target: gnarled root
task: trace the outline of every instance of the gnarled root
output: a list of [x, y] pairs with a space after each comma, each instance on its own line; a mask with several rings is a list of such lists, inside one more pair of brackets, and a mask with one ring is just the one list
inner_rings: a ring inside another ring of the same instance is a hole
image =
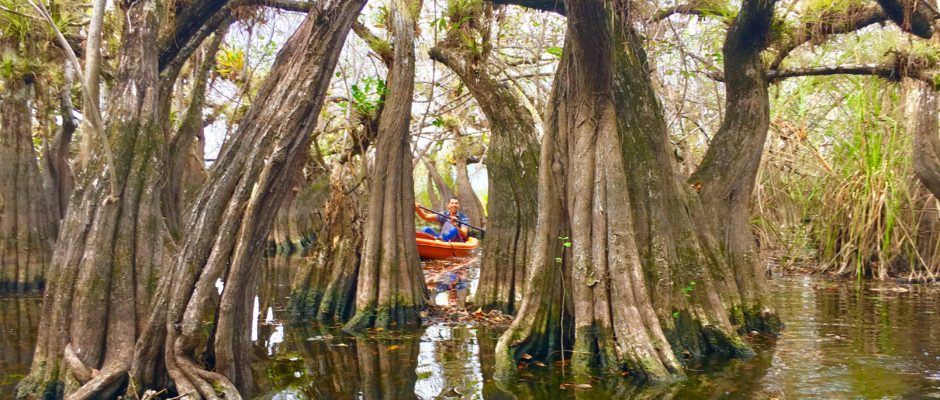
[[196, 340], [179, 335], [171, 330], [167, 337], [166, 356], [165, 360], [168, 373], [175, 384], [182, 399], [242, 399], [236, 387], [223, 375], [206, 370], [198, 366], [189, 356], [196, 347]]

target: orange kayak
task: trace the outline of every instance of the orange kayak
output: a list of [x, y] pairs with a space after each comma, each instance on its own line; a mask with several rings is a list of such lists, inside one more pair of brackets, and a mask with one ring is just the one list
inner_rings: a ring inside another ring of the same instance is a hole
[[443, 259], [455, 257], [464, 257], [470, 255], [471, 251], [480, 244], [477, 238], [471, 237], [465, 242], [446, 242], [436, 239], [432, 236], [422, 232], [415, 232], [416, 237], [418, 252], [421, 258], [436, 259]]

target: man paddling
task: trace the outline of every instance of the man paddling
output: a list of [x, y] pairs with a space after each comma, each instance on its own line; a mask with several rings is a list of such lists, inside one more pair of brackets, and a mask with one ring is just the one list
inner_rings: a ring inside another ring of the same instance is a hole
[[418, 203], [415, 203], [415, 211], [419, 217], [428, 222], [435, 222], [441, 224], [440, 233], [429, 227], [425, 227], [422, 231], [442, 240], [450, 242], [465, 242], [469, 232], [468, 226], [469, 222], [467, 215], [460, 210], [459, 200], [455, 197], [451, 197], [448, 202], [446, 211], [439, 213], [426, 212]]

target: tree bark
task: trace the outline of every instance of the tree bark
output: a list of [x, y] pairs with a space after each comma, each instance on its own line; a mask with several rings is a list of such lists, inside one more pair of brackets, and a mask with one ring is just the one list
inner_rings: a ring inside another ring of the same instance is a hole
[[[322, 103], [345, 39], [364, 2], [335, 0], [318, 3], [282, 49], [256, 99], [241, 123], [233, 141], [225, 149], [194, 205], [186, 226], [187, 238], [167, 275], [161, 281], [150, 319], [135, 350], [136, 358], [131, 373], [140, 388], [151, 386], [160, 376], [156, 359], [163, 353], [167, 372], [180, 393], [189, 393], [196, 397], [215, 398], [217, 389], [228, 396], [252, 392], [250, 337], [250, 318], [263, 248], [275, 213], [305, 161]], [[211, 371], [199, 362], [197, 351], [203, 340], [203, 315], [215, 315], [213, 337], [208, 338], [214, 357]], [[223, 279], [225, 285], [217, 307], [212, 300], [217, 279]]]
[[457, 191], [456, 195], [460, 203], [462, 211], [467, 214], [471, 224], [485, 229], [487, 220], [482, 203], [476, 193], [473, 189], [467, 166], [468, 150], [462, 134], [459, 127], [453, 126], [451, 129], [455, 137], [454, 161], [456, 172], [456, 185]]
[[926, 1], [912, 0], [877, 0], [877, 2], [887, 16], [899, 26], [903, 30], [914, 34], [925, 39], [930, 39], [933, 34], [933, 30], [932, 21], [940, 17], [932, 5]]
[[[133, 344], [146, 317], [154, 283], [162, 270], [163, 258], [163, 225], [160, 216], [160, 175], [164, 149], [163, 136], [155, 119], [157, 98], [157, 66], [155, 52], [149, 47], [155, 42], [158, 23], [156, 1], [146, 0], [132, 4], [120, 3], [126, 14], [118, 70], [110, 105], [112, 118], [106, 128], [107, 137], [116, 151], [114, 165], [105, 165], [100, 151], [94, 152], [74, 193], [53, 255], [50, 285], [46, 292], [35, 356], [29, 376], [18, 386], [18, 396], [88, 398], [113, 396], [123, 380], [132, 359]], [[101, 371], [89, 376], [89, 370]]]
[[467, 37], [485, 43], [480, 48], [486, 48], [490, 32], [483, 7], [488, 7], [481, 3], [478, 8], [471, 11], [468, 16], [451, 16], [463, 22], [459, 30], [451, 30], [444, 42], [431, 49], [430, 55], [433, 60], [440, 62], [456, 73], [473, 96], [488, 120], [491, 133], [486, 162], [488, 179], [487, 226], [487, 238], [484, 242], [479, 285], [474, 303], [486, 310], [497, 309], [505, 313], [514, 313], [519, 306], [526, 277], [526, 266], [529, 261], [528, 254], [533, 245], [537, 213], [538, 157], [538, 142], [534, 120], [516, 92], [507, 85], [494, 79], [487, 66], [488, 52], [474, 52], [467, 48], [463, 38]]
[[8, 83], [8, 90], [0, 100], [0, 159], [4, 160], [0, 165], [0, 292], [18, 292], [43, 288], [47, 275], [47, 267], [55, 240], [57, 219], [49, 195], [44, 188], [32, 136], [31, 111], [29, 105], [31, 94], [31, 85], [21, 78]]
[[432, 176], [432, 172], [428, 170], [426, 185], [428, 198], [430, 207], [435, 208], [439, 207], [443, 210], [443, 195], [442, 191], [436, 188], [435, 182]]
[[690, 184], [698, 190], [708, 216], [713, 217], [719, 227], [719, 243], [725, 256], [732, 266], [741, 302], [745, 329], [772, 333], [780, 328], [766, 297], [765, 277], [755, 237], [751, 228], [750, 205], [770, 121], [768, 87], [761, 53], [766, 46], [773, 14], [774, 0], [748, 0], [743, 3], [741, 10], [730, 27], [723, 46], [724, 72], [726, 79], [726, 114], [698, 169], [689, 179]]
[[697, 194], [685, 182], [675, 158], [674, 148], [670, 141], [663, 111], [655, 94], [640, 39], [633, 30], [615, 30], [616, 48], [624, 51], [614, 51], [614, 92], [617, 105], [618, 127], [622, 135], [627, 170], [631, 172], [628, 180], [636, 240], [648, 285], [655, 288], [651, 293], [653, 306], [675, 354], [690, 358], [697, 358], [711, 354], [748, 355], [752, 352], [734, 332], [742, 320], [735, 317], [739, 301], [732, 270], [721, 254], [715, 234], [716, 224], [706, 213]]
[[75, 181], [72, 167], [69, 161], [69, 148], [77, 125], [72, 113], [73, 109], [71, 99], [72, 68], [67, 64], [64, 68], [64, 89], [60, 95], [60, 115], [63, 121], [51, 141], [44, 142], [43, 155], [44, 173], [52, 207], [53, 216], [57, 227], [59, 221], [64, 217]]
[[431, 207], [438, 206], [440, 210], [446, 209], [446, 205], [450, 198], [455, 196], [454, 192], [441, 175], [437, 168], [437, 163], [432, 160], [424, 159], [426, 165], [430, 176], [440, 196], [440, 204], [431, 205], [433, 206]]
[[[527, 316], [543, 302], [545, 278], [555, 272], [539, 263], [552, 256], [569, 263], [574, 315], [573, 367], [583, 377], [591, 364], [646, 380], [667, 381], [683, 377], [681, 355], [719, 354], [745, 356], [754, 354], [735, 331], [722, 295], [735, 290], [716, 251], [710, 250], [707, 234], [697, 234], [708, 222], [702, 220], [696, 197], [681, 186], [661, 110], [655, 96], [638, 35], [630, 27], [625, 2], [605, 4], [571, 2], [565, 3], [568, 20], [566, 45], [557, 76], [543, 143], [539, 187], [539, 230], [550, 220], [570, 229], [570, 238], [537, 236], [532, 255], [532, 276], [519, 316], [498, 343], [497, 377], [512, 375], [521, 349], [541, 332], [536, 328], [552, 321]], [[545, 251], [545, 243], [562, 240], [571, 253]], [[545, 193], [558, 193], [560, 204], [552, 205]], [[553, 156], [546, 155], [546, 149], [558, 146]], [[550, 218], [549, 209], [561, 209]]]
[[426, 304], [427, 292], [420, 266], [415, 239], [413, 176], [412, 156], [410, 149], [410, 125], [415, 69], [414, 43], [416, 11], [421, 9], [419, 2], [404, 0], [390, 0], [390, 27], [394, 57], [387, 76], [387, 93], [379, 123], [373, 176], [370, 185], [369, 205], [364, 230], [364, 243], [356, 294], [356, 313], [342, 329], [354, 332], [373, 326], [387, 328], [391, 326], [416, 325], [419, 321], [419, 310]]
[[570, 41], [566, 40], [566, 47], [556, 73], [544, 120], [545, 130], [540, 149], [538, 176], [538, 199], [537, 222], [527, 267], [529, 276], [525, 283], [524, 292], [516, 317], [508, 329], [499, 339], [495, 348], [495, 377], [502, 380], [515, 375], [517, 361], [525, 353], [539, 359], [547, 359], [557, 354], [563, 358], [570, 349], [573, 314], [570, 292], [570, 254], [559, 239], [570, 235], [567, 219], [567, 213], [563, 199], [566, 195], [566, 182], [564, 178], [568, 160], [563, 150], [567, 147], [567, 136], [562, 134], [562, 117], [567, 111], [567, 104], [564, 100], [566, 94], [570, 55], [566, 48], [570, 46]]
[[335, 163], [330, 173], [330, 196], [323, 210], [323, 223], [318, 231], [312, 261], [302, 266], [292, 286], [290, 304], [291, 313], [296, 317], [312, 317], [324, 322], [344, 321], [351, 317], [355, 309], [355, 297], [359, 267], [359, 250], [362, 243], [362, 217], [356, 189], [349, 180], [351, 165]]
[[[167, 152], [167, 173], [168, 181], [164, 191], [163, 212], [167, 220], [167, 225], [174, 237], [179, 237], [183, 213], [190, 204], [206, 179], [203, 155], [205, 138], [203, 133], [204, 125], [203, 112], [210, 70], [215, 64], [215, 58], [228, 28], [228, 24], [224, 24], [209, 43], [195, 73], [190, 102], [175, 133], [169, 142]], [[164, 100], [168, 105], [171, 92], [161, 93], [167, 96]]]
[[[106, 0], [94, 0], [90, 22], [86, 39], [84, 74], [81, 78], [88, 95], [84, 101], [94, 102], [96, 107], [100, 110], [100, 85], [101, 45], [103, 22], [105, 12]], [[89, 125], [89, 121], [83, 119], [82, 123], [80, 149], [78, 163], [81, 167], [87, 165], [92, 149], [94, 137], [91, 133], [92, 129]]]
[[[150, 48], [155, 42], [158, 23], [156, 1], [146, 0], [120, 4], [126, 11], [119, 71], [111, 107], [113, 118], [107, 129], [117, 150], [118, 197], [109, 197], [105, 165], [93, 156], [88, 175], [73, 197], [61, 236], [66, 239], [53, 256], [56, 277], [47, 292], [36, 355], [30, 376], [20, 386], [18, 395], [81, 398], [113, 397], [128, 375], [133, 381], [128, 390], [134, 395], [148, 388], [166, 387], [169, 378], [180, 394], [192, 398], [239, 398], [239, 391], [251, 393], [249, 317], [257, 282], [257, 267], [272, 214], [304, 160], [328, 84], [346, 35], [364, 3], [360, 1], [321, 1], [281, 51], [266, 82], [241, 125], [237, 137], [220, 158], [206, 188], [201, 193], [187, 226], [190, 235], [173, 263], [163, 271], [163, 239], [166, 233], [160, 213], [164, 131], [156, 119], [158, 108], [157, 52]], [[208, 339], [213, 372], [197, 361], [196, 347]], [[212, 337], [203, 336], [204, 315], [215, 315]], [[215, 308], [215, 281], [224, 277], [225, 288]]]
[[917, 86], [920, 93], [919, 103], [913, 141], [913, 163], [916, 176], [933, 195], [936, 199], [940, 200], [940, 136], [938, 130], [937, 92], [928, 84], [918, 81]]

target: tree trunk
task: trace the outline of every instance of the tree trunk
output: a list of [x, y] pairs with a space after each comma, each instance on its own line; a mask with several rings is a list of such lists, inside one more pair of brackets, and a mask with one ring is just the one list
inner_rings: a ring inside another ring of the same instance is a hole
[[[570, 247], [570, 278], [574, 315], [573, 367], [582, 377], [592, 363], [614, 372], [655, 381], [682, 378], [680, 355], [714, 353], [733, 355], [754, 354], [734, 330], [721, 296], [730, 289], [720, 262], [695, 232], [705, 224], [697, 221], [695, 197], [682, 190], [669, 146], [666, 127], [645, 66], [645, 55], [635, 32], [631, 30], [624, 1], [605, 5], [573, 2], [565, 3], [569, 19], [565, 49], [556, 80], [543, 145], [539, 186], [539, 230], [549, 220], [570, 228], [570, 237], [538, 237], [533, 247], [531, 280], [519, 316], [498, 343], [497, 376], [511, 376], [522, 347], [540, 332], [535, 328], [550, 322], [529, 316], [531, 305], [545, 302], [544, 282], [553, 272], [543, 261], [557, 256], [561, 262], [569, 261], [569, 255], [558, 252], [558, 244], [546, 251], [545, 242], [562, 241], [561, 246]], [[669, 223], [678, 225], [662, 234], [656, 231]], [[546, 149], [557, 148], [552, 159], [546, 161]], [[545, 192], [561, 196], [555, 205]], [[555, 168], [553, 175], [543, 169]]]
[[[175, 133], [169, 142], [167, 152], [167, 167], [166, 174], [168, 181], [164, 192], [163, 207], [168, 226], [174, 237], [179, 237], [183, 213], [191, 203], [206, 179], [204, 163], [204, 123], [203, 112], [210, 70], [214, 67], [216, 55], [227, 31], [228, 24], [224, 24], [208, 44], [202, 61], [198, 66], [193, 78], [194, 83], [191, 93], [191, 100]], [[172, 91], [164, 94], [170, 96]]]
[[297, 317], [313, 317], [322, 322], [342, 321], [350, 318], [355, 310], [355, 293], [357, 282], [359, 263], [359, 249], [362, 242], [362, 218], [358, 198], [353, 184], [349, 182], [351, 165], [335, 163], [331, 170], [330, 181], [330, 197], [323, 209], [323, 222], [317, 234], [316, 246], [313, 250], [313, 260], [302, 267], [292, 286], [290, 305], [291, 313]]
[[462, 211], [467, 214], [472, 225], [485, 229], [487, 226], [486, 222], [487, 220], [482, 203], [473, 188], [469, 176], [466, 159], [465, 157], [457, 157], [455, 164], [457, 175], [456, 183], [457, 187], [457, 197], [460, 202]]
[[312, 178], [308, 181], [298, 175], [299, 183], [293, 186], [279, 209], [269, 237], [269, 243], [273, 243], [275, 252], [286, 254], [308, 254], [308, 250], [316, 243], [316, 239], [319, 230], [323, 229], [324, 219], [323, 211], [326, 206], [330, 196], [330, 174], [324, 173], [325, 167], [307, 165], [304, 173]]
[[443, 201], [442, 199], [443, 195], [441, 190], [437, 189], [432, 175], [431, 171], [428, 171], [426, 184], [429, 203], [429, 207], [435, 208], [439, 207], [443, 208]]
[[479, 285], [474, 303], [486, 310], [497, 309], [505, 313], [515, 313], [522, 297], [529, 251], [533, 245], [537, 211], [537, 195], [539, 152], [535, 123], [529, 111], [524, 106], [517, 93], [507, 85], [494, 79], [486, 66], [487, 57], [467, 48], [463, 37], [474, 38], [478, 33], [481, 42], [488, 43], [490, 33], [488, 21], [483, 19], [486, 13], [481, 3], [480, 8], [473, 10], [468, 18], [460, 17], [463, 22], [459, 30], [452, 30], [445, 41], [430, 51], [431, 59], [442, 63], [455, 72], [474, 97], [487, 119], [491, 132], [486, 161], [488, 179], [487, 236], [484, 242]]
[[432, 204], [432, 207], [439, 207], [438, 210], [444, 210], [450, 198], [455, 196], [452, 189], [443, 178], [437, 168], [436, 162], [425, 159], [425, 164], [428, 168], [429, 174], [440, 196], [440, 204]]
[[106, 165], [99, 152], [93, 153], [77, 186], [61, 228], [60, 240], [53, 255], [49, 288], [46, 292], [36, 351], [30, 374], [18, 387], [18, 396], [61, 397], [65, 394], [77, 399], [113, 396], [123, 380], [132, 360], [134, 342], [146, 318], [154, 283], [162, 270], [164, 230], [160, 213], [161, 170], [164, 148], [163, 137], [156, 119], [157, 59], [151, 46], [155, 42], [158, 22], [156, 1], [144, 0], [125, 8], [125, 21], [117, 76], [109, 109], [113, 116], [105, 130], [114, 150], [114, 165]]
[[[100, 110], [100, 86], [102, 35], [105, 11], [107, 0], [94, 0], [86, 39], [84, 73], [82, 77], [82, 84], [87, 92], [87, 97], [85, 101], [93, 102], [95, 107]], [[79, 156], [77, 162], [80, 169], [86, 166], [91, 155], [94, 138], [92, 134], [93, 130], [89, 121], [83, 119], [82, 124]], [[92, 105], [82, 105], [90, 110]]]
[[737, 292], [731, 268], [721, 255], [714, 230], [716, 224], [709, 219], [693, 189], [685, 184], [674, 155], [674, 148], [670, 142], [663, 111], [656, 97], [645, 61], [646, 56], [636, 32], [629, 30], [613, 30], [620, 50], [614, 52], [614, 94], [617, 105], [618, 127], [622, 135], [625, 160], [629, 174], [628, 181], [636, 241], [648, 285], [654, 288], [651, 295], [656, 314], [676, 355], [695, 358], [711, 354], [747, 355], [752, 352], [735, 333], [739, 319], [730, 319], [740, 301], [722, 301], [729, 297], [737, 300]]
[[0, 217], [0, 292], [17, 292], [43, 288], [47, 276], [47, 266], [50, 260], [50, 254], [55, 240], [57, 219], [50, 203], [51, 198], [44, 188], [33, 143], [30, 105], [31, 87], [23, 78], [8, 83], [8, 90], [0, 101], [0, 161]]
[[471, 224], [478, 227], [486, 228], [486, 217], [482, 203], [473, 189], [470, 179], [467, 164], [467, 160], [469, 153], [463, 136], [457, 126], [449, 127], [454, 134], [455, 140], [454, 161], [456, 172], [456, 187], [457, 191], [456, 195], [461, 205], [461, 210], [467, 214]]
[[940, 135], [938, 135], [937, 98], [937, 93], [930, 85], [918, 82], [917, 87], [920, 93], [920, 99], [917, 114], [916, 124], [914, 128], [913, 151], [913, 163], [916, 176], [933, 195], [936, 199], [940, 200]]
[[[215, 398], [219, 390], [227, 396], [252, 393], [250, 337], [250, 320], [261, 258], [274, 214], [305, 162], [323, 99], [346, 37], [364, 2], [336, 0], [318, 3], [282, 49], [256, 99], [241, 123], [233, 141], [225, 149], [194, 206], [186, 227], [187, 237], [171, 269], [161, 282], [151, 317], [137, 346], [135, 363], [130, 373], [140, 389], [153, 385], [160, 377], [158, 358], [163, 353], [167, 372], [180, 393], [190, 393], [197, 397]], [[206, 314], [215, 315], [213, 336], [208, 339], [213, 357], [211, 364], [201, 365], [197, 351], [206, 339], [203, 335], [204, 318]], [[217, 308], [212, 300], [218, 278], [225, 284]]]
[[[146, 0], [122, 4], [126, 9], [121, 59], [112, 102], [113, 121], [107, 127], [116, 152], [119, 192], [112, 198], [106, 189], [110, 176], [102, 163], [93, 156], [88, 175], [76, 191], [62, 233], [64, 241], [53, 256], [56, 277], [48, 291], [36, 354], [30, 376], [20, 385], [19, 396], [62, 396], [64, 391], [74, 398], [112, 397], [128, 375], [133, 383], [127, 390], [135, 395], [146, 389], [165, 387], [169, 377], [180, 394], [193, 398], [237, 398], [251, 390], [249, 326], [261, 253], [273, 213], [303, 162], [338, 55], [363, 1], [321, 1], [281, 51], [256, 101], [241, 124], [237, 138], [222, 155], [206, 188], [202, 191], [188, 222], [188, 239], [170, 267], [162, 272], [164, 228], [160, 211], [164, 131], [154, 117], [158, 115], [157, 52], [148, 47], [156, 42], [157, 12], [156, 1]], [[208, 340], [212, 370], [197, 361], [196, 347]], [[203, 336], [204, 315], [214, 315], [212, 338]], [[224, 278], [225, 289], [215, 306], [216, 280]]]
[[765, 277], [755, 237], [752, 231], [750, 205], [769, 125], [769, 109], [768, 82], [765, 76], [761, 51], [765, 49], [773, 15], [774, 0], [748, 0], [743, 3], [742, 8], [729, 29], [723, 48], [724, 72], [726, 79], [726, 115], [714, 137], [699, 168], [689, 179], [690, 184], [698, 190], [708, 217], [717, 222], [720, 247], [733, 269], [742, 307], [745, 329], [772, 332], [779, 330], [779, 323], [766, 298]]
[[419, 310], [426, 304], [427, 292], [420, 266], [415, 238], [413, 168], [410, 147], [410, 121], [415, 69], [414, 42], [416, 10], [420, 10], [420, 3], [406, 0], [390, 0], [390, 27], [394, 57], [387, 76], [387, 93], [378, 128], [373, 177], [370, 186], [369, 206], [364, 229], [364, 244], [356, 295], [356, 313], [342, 329], [355, 332], [374, 326], [386, 328], [395, 325], [413, 325], [419, 323]]
[[[566, 93], [570, 55], [565, 51], [557, 69], [544, 121], [545, 125], [540, 151], [538, 173], [538, 199], [537, 222], [527, 267], [529, 275], [524, 287], [524, 295], [520, 303], [517, 315], [508, 329], [499, 339], [495, 348], [496, 359], [494, 376], [499, 380], [514, 376], [516, 369], [516, 363], [524, 353], [539, 359], [547, 359], [557, 355], [563, 357], [570, 348], [573, 315], [570, 291], [570, 256], [560, 239], [570, 235], [565, 207], [563, 200], [566, 194], [566, 182], [563, 177], [567, 167], [568, 159], [565, 154], [567, 136], [562, 134], [560, 117], [565, 114], [567, 104], [563, 100]], [[571, 43], [566, 39], [566, 47]]]
[[57, 224], [65, 215], [74, 184], [74, 176], [72, 168], [69, 162], [69, 149], [77, 124], [72, 114], [71, 89], [71, 68], [67, 65], [64, 69], [64, 83], [65, 88], [60, 95], [60, 114], [62, 122], [54, 137], [48, 142], [44, 142], [43, 155], [44, 173], [52, 207], [52, 216]]
[[290, 210], [294, 205], [297, 195], [298, 189], [298, 185], [294, 184], [281, 203], [276, 213], [268, 239], [268, 250], [273, 250], [274, 254], [285, 255], [290, 255], [294, 253], [296, 249], [290, 233]]

